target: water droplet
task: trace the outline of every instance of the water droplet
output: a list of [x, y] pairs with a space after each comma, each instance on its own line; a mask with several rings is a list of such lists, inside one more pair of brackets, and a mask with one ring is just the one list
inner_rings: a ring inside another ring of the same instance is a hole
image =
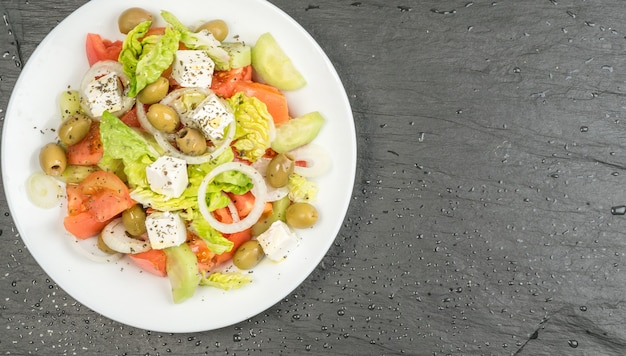
[[611, 208], [611, 214], [614, 215], [622, 215], [626, 214], [626, 206], [624, 205], [620, 205], [622, 206], [615, 206]]
[[412, 10], [412, 8], [407, 6], [397, 6], [398, 9], [402, 12], [407, 12]]
[[619, 176], [619, 172], [612, 172], [611, 175], [614, 176]]
[[579, 344], [578, 345], [578, 341], [574, 340], [569, 340], [568, 342], [569, 346], [573, 348], [577, 348]]
[[456, 12], [457, 11], [453, 9], [451, 10], [445, 10], [431, 9], [430, 11], [434, 13], [444, 15], [455, 14]]
[[233, 341], [235, 342], [239, 342], [243, 339], [242, 338], [240, 334], [234, 334], [233, 337]]
[[341, 316], [345, 315], [345, 311], [344, 309], [340, 309], [337, 311], [337, 315]]
[[521, 68], [517, 67], [515, 67], [514, 69], [513, 67], [513, 72], [516, 73], [521, 73]]
[[576, 14], [573, 12], [568, 10], [566, 13], [571, 17], [574, 18], [576, 18]]
[[581, 126], [580, 128], [580, 132], [584, 132], [582, 133], [588, 132], [589, 129], [588, 126]]
[[425, 134], [424, 132], [420, 132], [418, 138], [418, 142], [424, 142]]
[[300, 314], [294, 314], [293, 316], [292, 314], [292, 319], [297, 320], [298, 320], [302, 317], [301, 316]]
[[613, 67], [608, 65], [604, 65], [600, 68], [603, 70], [606, 70], [612, 73], [614, 69], [613, 68]]
[[579, 309], [584, 312], [588, 310], [589, 309], [585, 306], [580, 306], [580, 307]]

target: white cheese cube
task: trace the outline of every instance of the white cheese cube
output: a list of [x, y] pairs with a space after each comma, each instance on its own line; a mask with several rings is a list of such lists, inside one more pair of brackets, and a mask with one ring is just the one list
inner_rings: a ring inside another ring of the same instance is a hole
[[84, 96], [86, 103], [94, 117], [98, 117], [102, 115], [104, 111], [116, 112], [122, 109], [123, 89], [118, 77], [115, 73], [111, 72], [97, 79], [95, 79], [88, 84], [85, 89]]
[[223, 138], [225, 129], [235, 120], [234, 115], [228, 105], [215, 94], [211, 94], [204, 99], [187, 117], [181, 119], [183, 123], [189, 126], [194, 127], [202, 131], [205, 137], [212, 140], [218, 140]]
[[282, 221], [278, 220], [271, 225], [266, 231], [257, 237], [257, 239], [267, 257], [272, 261], [279, 262], [286, 258], [288, 254], [298, 246], [300, 241], [298, 236]]
[[145, 221], [148, 236], [152, 249], [163, 249], [168, 247], [177, 246], [185, 242], [187, 237], [185, 221], [178, 213], [169, 212], [155, 211], [147, 216]]
[[176, 198], [181, 196], [188, 184], [187, 166], [185, 161], [181, 159], [169, 156], [161, 156], [153, 163], [146, 168], [146, 176], [151, 189], [157, 193], [165, 195], [171, 198]]
[[175, 59], [172, 66], [172, 76], [178, 83], [181, 87], [210, 87], [215, 65], [213, 61], [205, 50], [178, 50], [175, 55]]

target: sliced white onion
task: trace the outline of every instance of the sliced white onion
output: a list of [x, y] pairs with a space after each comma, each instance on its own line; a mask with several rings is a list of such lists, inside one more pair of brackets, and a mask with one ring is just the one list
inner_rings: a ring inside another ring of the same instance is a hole
[[227, 207], [231, 215], [232, 220], [233, 218], [233, 223], [236, 223], [240, 221], [241, 219], [234, 204], [232, 200], [231, 200], [228, 205]]
[[141, 240], [128, 236], [121, 218], [116, 218], [106, 225], [102, 232], [102, 238], [105, 244], [111, 249], [121, 253], [138, 253], [147, 251], [151, 249], [150, 241], [146, 240]]
[[[263, 212], [264, 206], [267, 201], [267, 188], [263, 177], [257, 170], [250, 166], [239, 162], [230, 162], [220, 165], [214, 169], [205, 176], [198, 190], [198, 202], [202, 215], [213, 228], [223, 233], [236, 233], [248, 229], [258, 221]], [[209, 211], [206, 202], [206, 192], [208, 184], [218, 175], [224, 172], [232, 170], [238, 171], [248, 176], [252, 179], [253, 187], [251, 191], [255, 198], [254, 206], [249, 214], [242, 220], [230, 224], [219, 222]]]
[[98, 239], [95, 237], [84, 239], [78, 239], [72, 236], [68, 240], [74, 250], [75, 250], [81, 255], [85, 257], [94, 262], [102, 263], [115, 262], [123, 257], [123, 253], [116, 253], [110, 254], [103, 251], [98, 248], [97, 243]]
[[27, 195], [33, 204], [41, 208], [49, 209], [59, 205], [63, 196], [63, 189], [56, 179], [42, 172], [35, 172], [27, 179], [26, 188]]
[[267, 201], [272, 202], [279, 200], [283, 198], [289, 194], [289, 190], [286, 186], [278, 188], [275, 188], [267, 184]]
[[[84, 94], [88, 85], [94, 80], [109, 73], [115, 73], [122, 82], [125, 89], [129, 86], [130, 80], [126, 74], [124, 73], [122, 64], [116, 61], [110, 60], [105, 60], [94, 63], [83, 77], [80, 88], [81, 103], [81, 107], [88, 116], [96, 118], [91, 111], [88, 105], [84, 104], [82, 97]], [[123, 95], [122, 102], [122, 108], [118, 111], [112, 113], [113, 115], [120, 116], [130, 110], [135, 105], [135, 98]]]
[[294, 166], [294, 172], [304, 177], [311, 178], [320, 176], [326, 173], [332, 166], [332, 160], [327, 150], [318, 144], [310, 143], [290, 151], [290, 153], [296, 161], [306, 161], [306, 167], [298, 166]]

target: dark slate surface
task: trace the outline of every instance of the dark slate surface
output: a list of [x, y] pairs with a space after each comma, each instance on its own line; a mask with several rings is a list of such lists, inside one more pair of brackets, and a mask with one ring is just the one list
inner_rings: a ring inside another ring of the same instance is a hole
[[[626, 87], [626, 7], [618, 0], [447, 1], [319, 0], [306, 1], [272, 0], [307, 29], [327, 53], [341, 76], [352, 105], [357, 129], [359, 158], [352, 204], [336, 242], [313, 274], [286, 299], [252, 319], [219, 330], [192, 334], [161, 334], [120, 325], [81, 306], [51, 281], [26, 250], [11, 219], [4, 196], [0, 197], [0, 349], [6, 354], [239, 354], [405, 354], [428, 355], [462, 354], [507, 355], [626, 355], [626, 271], [624, 267], [626, 216], [611, 215], [611, 207], [626, 203], [624, 190]], [[84, 0], [0, 0], [4, 29], [0, 30], [0, 108], [3, 114], [21, 66], [48, 32]]]

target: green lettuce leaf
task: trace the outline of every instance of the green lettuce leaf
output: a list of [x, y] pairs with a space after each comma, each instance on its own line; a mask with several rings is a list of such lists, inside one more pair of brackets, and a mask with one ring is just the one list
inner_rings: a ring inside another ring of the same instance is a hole
[[129, 77], [130, 81], [129, 88], [127, 95], [134, 98], [145, 86], [153, 82], [170, 66], [174, 59], [175, 52], [179, 47], [180, 36], [178, 31], [174, 30], [170, 26], [166, 27], [164, 35], [158, 36], [149, 36], [143, 40], [139, 40], [149, 31], [151, 21], [144, 21], [131, 30], [125, 39], [118, 60], [123, 66], [125, 74]]
[[318, 187], [316, 183], [308, 180], [304, 177], [295, 173], [293, 173], [289, 176], [289, 180], [287, 186], [289, 190], [288, 197], [294, 202], [311, 202], [316, 200], [317, 193], [318, 191]]
[[199, 285], [203, 286], [209, 286], [219, 288], [226, 290], [236, 289], [241, 287], [253, 281], [250, 275], [239, 272], [232, 272], [228, 273], [218, 272], [214, 272], [206, 276], [206, 275], [201, 277]]
[[136, 85], [136, 81], [132, 79], [135, 75], [138, 61], [143, 51], [143, 44], [140, 40], [147, 32], [151, 25], [151, 21], [144, 21], [137, 25], [128, 33], [123, 42], [122, 49], [117, 60], [123, 65], [123, 71], [131, 80], [131, 86]]
[[100, 137], [103, 144], [104, 154], [100, 164], [101, 168], [105, 169], [109, 166], [112, 170], [122, 161], [124, 168], [124, 172], [128, 180], [130, 188], [137, 187], [147, 186], [146, 167], [154, 162], [160, 156], [154, 148], [140, 133], [129, 127], [118, 118], [107, 111], [105, 111], [102, 116], [100, 124]]
[[166, 26], [164, 35], [161, 36], [158, 42], [154, 45], [150, 51], [142, 53], [141, 57], [138, 61], [135, 76], [135, 85], [133, 88], [131, 80], [131, 86], [128, 95], [132, 97], [138, 93], [147, 85], [157, 80], [161, 75], [173, 62], [175, 54], [179, 47], [179, 36], [177, 32]]
[[163, 10], [161, 13], [162, 18], [178, 32], [180, 36], [180, 40], [187, 48], [191, 49], [206, 50], [208, 55], [214, 62], [217, 70], [226, 70], [230, 69], [230, 56], [226, 50], [221, 47], [221, 43], [208, 31], [205, 30], [195, 33], [191, 31], [170, 12]]
[[239, 153], [244, 158], [252, 162], [263, 156], [271, 144], [269, 134], [272, 117], [269, 113], [265, 104], [256, 98], [247, 96], [240, 91], [227, 100], [233, 111], [237, 125], [233, 146]]
[[213, 253], [218, 254], [230, 251], [234, 246], [233, 242], [223, 237], [223, 235], [212, 227], [210, 225], [198, 211], [196, 211], [190, 225], [191, 229], [199, 236], [203, 239], [207, 246]]

